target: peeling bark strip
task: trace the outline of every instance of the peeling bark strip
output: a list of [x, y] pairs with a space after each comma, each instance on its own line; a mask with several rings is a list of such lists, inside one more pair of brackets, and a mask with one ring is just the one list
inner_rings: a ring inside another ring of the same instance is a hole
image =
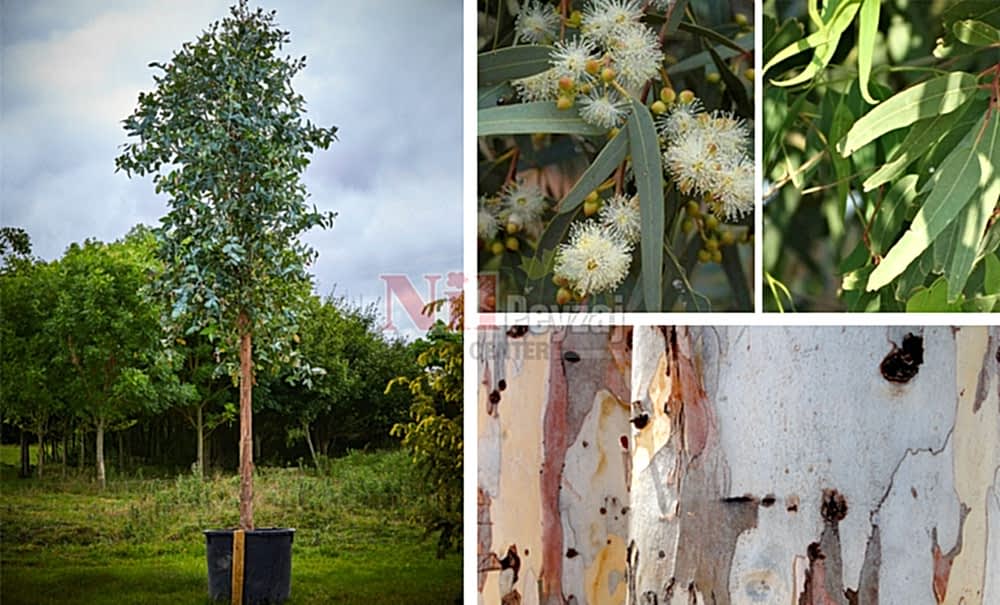
[[820, 511], [824, 526], [819, 543], [813, 542], [807, 548], [809, 566], [806, 571], [805, 588], [799, 599], [799, 605], [848, 605], [848, 595], [844, 587], [842, 554], [839, 530], [839, 523], [848, 515], [848, 504], [845, 497], [835, 489], [823, 489]]
[[[992, 364], [988, 363], [991, 351], [994, 345], [994, 337], [992, 333], [988, 336], [988, 343], [984, 354], [982, 367], [979, 373], [977, 383], [973, 406], [973, 412], [978, 413], [982, 405], [983, 401], [987, 398], [990, 379], [996, 372], [997, 365], [1000, 365], [1000, 348], [996, 349], [995, 358], [998, 364]], [[998, 395], [1000, 395], [1000, 381], [998, 381]]]
[[539, 580], [540, 602], [544, 605], [563, 602], [562, 594], [563, 532], [559, 499], [565, 455], [569, 445], [567, 435], [568, 393], [565, 365], [561, 339], [551, 338], [551, 344], [548, 397], [544, 415], [543, 438], [543, 458], [540, 475], [542, 508], [542, 563]]
[[943, 554], [938, 543], [937, 528], [932, 528], [932, 552], [934, 564], [933, 590], [937, 603], [940, 604], [944, 602], [947, 591], [950, 573], [955, 558], [962, 551], [964, 524], [971, 509], [963, 502], [960, 506], [959, 527], [955, 544], [947, 553]]
[[672, 415], [676, 416], [682, 429], [681, 433], [683, 437], [682, 448], [693, 456], [697, 456], [704, 450], [715, 421], [707, 402], [707, 396], [703, 387], [701, 375], [696, 363], [690, 329], [686, 327], [669, 329], [668, 350], [670, 362], [667, 371], [672, 380], [669, 403]]
[[[622, 605], [665, 605], [693, 604], [876, 605], [880, 603], [998, 603], [995, 545], [1000, 542], [995, 455], [1000, 416], [996, 398], [1000, 329], [964, 328], [956, 336], [946, 328], [903, 329], [889, 352], [881, 330], [866, 328], [634, 328], [631, 348], [627, 329], [622, 336], [550, 332], [545, 356], [509, 360], [506, 392], [496, 377], [479, 391], [483, 411], [493, 390], [502, 395], [501, 407], [516, 402], [518, 419], [502, 411], [480, 423], [481, 438], [519, 445], [517, 463], [503, 467], [506, 493], [493, 490], [481, 468], [479, 510], [480, 601], [485, 605]], [[886, 372], [898, 378], [917, 368], [925, 374], [916, 387], [878, 381], [887, 353], [893, 353]], [[631, 368], [631, 389], [613, 400], [608, 394], [623, 367]], [[622, 473], [628, 484], [616, 493]]]
[[[656, 368], [659, 377], [647, 382], [643, 377], [634, 377], [632, 382], [649, 391], [632, 393], [637, 401], [665, 402], [665, 413], [670, 417], [671, 429], [665, 443], [658, 443], [639, 481], [660, 483], [656, 490], [675, 493], [678, 506], [676, 514], [665, 514], [642, 499], [650, 493], [647, 488], [632, 490], [632, 508], [641, 519], [634, 527], [636, 546], [629, 559], [629, 604], [671, 603], [675, 592], [686, 593], [688, 603], [731, 604], [729, 581], [734, 551], [740, 534], [756, 525], [759, 505], [754, 497], [731, 497], [727, 492], [728, 466], [719, 444], [715, 414], [704, 387], [700, 360], [690, 328], [665, 328], [662, 341], [657, 332], [649, 329], [636, 329], [636, 350], [666, 360], [660, 364], [653, 358], [633, 362], [635, 368]], [[665, 476], [661, 475], [657, 468], [676, 469]], [[636, 432], [643, 429], [633, 419]], [[660, 349], [652, 345], [652, 340], [660, 343]], [[663, 550], [665, 545], [672, 547], [670, 553]]]
[[487, 572], [501, 569], [500, 558], [493, 552], [489, 551], [492, 541], [491, 501], [489, 495], [480, 488], [477, 497], [477, 523], [478, 587], [478, 591], [482, 593], [487, 577]]
[[858, 589], [854, 590], [849, 589], [845, 592], [849, 605], [879, 605], [879, 571], [881, 564], [881, 544], [880, 529], [878, 525], [872, 525], [872, 533], [867, 543]]

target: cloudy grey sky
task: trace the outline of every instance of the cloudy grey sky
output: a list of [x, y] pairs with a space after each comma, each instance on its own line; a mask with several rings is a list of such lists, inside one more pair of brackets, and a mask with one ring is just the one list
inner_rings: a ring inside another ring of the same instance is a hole
[[[356, 301], [385, 303], [385, 284], [380, 274], [407, 274], [422, 297], [428, 294], [424, 274], [444, 275], [462, 270], [461, 158], [462, 113], [461, 0], [365, 0], [326, 2], [263, 0], [264, 9], [277, 9], [278, 23], [292, 35], [287, 54], [308, 57], [307, 67], [296, 77], [295, 87], [307, 100], [310, 119], [321, 125], [338, 125], [340, 141], [314, 155], [304, 180], [318, 208], [340, 212], [334, 230], [310, 233], [304, 238], [320, 252], [313, 269], [320, 295], [335, 291]], [[153, 88], [151, 61], [166, 61], [183, 42], [194, 40], [210, 23], [226, 15], [230, 2], [214, 0], [134, 1], [0, 0], [0, 50], [0, 224], [25, 228], [31, 236], [35, 255], [48, 259], [58, 258], [70, 243], [92, 237], [107, 241], [119, 238], [138, 222], [154, 226], [166, 209], [166, 199], [154, 194], [151, 179], [114, 173], [114, 159], [126, 137], [119, 122], [133, 111], [139, 92]], [[396, 304], [394, 320], [399, 323], [403, 308]]]

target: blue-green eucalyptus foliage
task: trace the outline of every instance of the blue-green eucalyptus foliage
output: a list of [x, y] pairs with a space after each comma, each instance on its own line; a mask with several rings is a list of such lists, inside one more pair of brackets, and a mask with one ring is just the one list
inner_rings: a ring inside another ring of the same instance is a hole
[[[164, 270], [154, 289], [168, 301], [168, 323], [184, 334], [198, 333], [218, 342], [219, 353], [235, 352], [238, 336], [249, 331], [255, 337], [254, 364], [273, 367], [293, 363], [289, 348], [296, 328], [296, 314], [312, 285], [305, 267], [317, 257], [315, 251], [300, 241], [299, 235], [313, 227], [332, 227], [334, 213], [322, 213], [306, 203], [307, 193], [301, 179], [314, 149], [326, 149], [336, 138], [336, 127], [322, 128], [305, 119], [305, 99], [292, 88], [293, 77], [305, 67], [305, 59], [280, 55], [290, 35], [277, 25], [275, 12], [249, 8], [243, 0], [222, 20], [214, 23], [193, 42], [185, 42], [167, 63], [150, 63], [162, 73], [154, 76], [155, 90], [139, 94], [138, 107], [123, 123], [130, 138], [115, 165], [129, 175], [151, 175], [157, 191], [169, 195], [170, 210], [155, 233]], [[231, 373], [235, 376], [234, 355], [224, 355]], [[239, 319], [244, 313], [250, 322], [244, 326]]]
[[[927, 5], [896, 0], [829, 0], [821, 12], [815, 0], [805, 3], [808, 15], [781, 21], [781, 2], [769, 2], [765, 9], [765, 71], [770, 83], [765, 92], [765, 173], [772, 183], [765, 219], [764, 270], [790, 285], [799, 303], [815, 309], [833, 279], [839, 278], [839, 304], [856, 311], [994, 311], [1000, 301], [1000, 110], [1000, 6], [993, 0], [948, 0]], [[858, 35], [853, 46], [840, 41], [856, 22]], [[794, 57], [811, 52], [811, 59], [805, 65]], [[850, 51], [838, 66], [837, 49]], [[783, 307], [775, 292], [774, 306]], [[857, 56], [857, 70], [848, 58]], [[832, 256], [836, 266], [824, 266]]]

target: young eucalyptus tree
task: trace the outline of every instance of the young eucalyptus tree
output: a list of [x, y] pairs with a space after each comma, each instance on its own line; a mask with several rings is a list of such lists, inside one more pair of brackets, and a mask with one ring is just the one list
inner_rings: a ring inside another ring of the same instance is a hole
[[[300, 179], [315, 148], [326, 149], [335, 138], [336, 128], [321, 128], [304, 119], [306, 100], [292, 89], [292, 78], [305, 67], [305, 57], [295, 59], [280, 54], [290, 35], [278, 26], [274, 11], [252, 10], [241, 0], [228, 16], [210, 26], [196, 41], [184, 43], [168, 62], [149, 64], [163, 73], [154, 76], [155, 90], [139, 94], [138, 107], [123, 123], [130, 139], [115, 164], [129, 175], [151, 175], [157, 191], [168, 194], [170, 209], [156, 231], [159, 256], [166, 266], [156, 290], [169, 301], [169, 323], [183, 334], [199, 333], [217, 342], [217, 352], [240, 387], [240, 527], [253, 530], [252, 437], [251, 389], [254, 381], [254, 365], [291, 364], [291, 342], [296, 326], [296, 311], [309, 290], [310, 279], [304, 268], [317, 253], [299, 240], [299, 235], [314, 226], [331, 227], [334, 216], [306, 206], [307, 191]], [[239, 350], [238, 374], [230, 354]]]

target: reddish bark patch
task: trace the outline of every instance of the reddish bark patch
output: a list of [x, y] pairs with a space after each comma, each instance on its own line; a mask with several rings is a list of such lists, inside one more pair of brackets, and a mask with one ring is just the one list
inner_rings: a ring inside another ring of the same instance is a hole
[[487, 572], [501, 569], [499, 557], [489, 550], [491, 546], [492, 540], [491, 499], [485, 491], [479, 488], [477, 496], [477, 527], [478, 591], [482, 593], [487, 577]]
[[550, 596], [562, 600], [562, 587], [563, 537], [559, 501], [562, 474], [568, 443], [567, 415], [568, 411], [568, 388], [563, 359], [561, 339], [551, 338], [551, 346], [548, 401], [545, 407], [543, 437], [544, 449], [540, 479], [542, 514], [542, 563], [539, 577], [541, 602], [548, 603]]
[[961, 502], [960, 515], [960, 522], [958, 534], [955, 545], [947, 553], [943, 553], [938, 543], [936, 527], [932, 529], [932, 554], [934, 563], [933, 590], [938, 605], [944, 602], [947, 591], [950, 573], [955, 558], [962, 550], [964, 524], [970, 508]]
[[804, 590], [799, 599], [799, 605], [839, 605], [839, 601], [826, 590], [827, 579], [826, 558], [819, 543], [813, 542], [807, 547], [807, 554], [809, 561], [809, 565], [805, 575], [805, 585]]
[[627, 401], [630, 394], [631, 360], [631, 328], [614, 327], [611, 332], [608, 347], [611, 357], [611, 363], [607, 364], [607, 369], [605, 373], [605, 387], [617, 398], [622, 401]]
[[671, 377], [671, 415], [675, 417], [681, 426], [683, 441], [683, 448], [693, 456], [699, 455], [706, 447], [714, 423], [714, 419], [709, 408], [699, 369], [694, 358], [690, 336], [686, 331], [680, 338], [677, 331], [685, 328], [673, 328], [667, 341], [670, 361], [668, 365], [668, 373]]

